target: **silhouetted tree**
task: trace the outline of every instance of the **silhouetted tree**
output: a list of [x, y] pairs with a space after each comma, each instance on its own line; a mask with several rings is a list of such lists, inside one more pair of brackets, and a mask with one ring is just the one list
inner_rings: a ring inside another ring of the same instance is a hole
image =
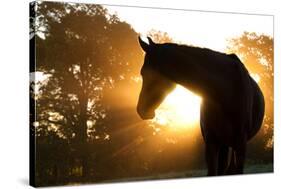
[[70, 141], [70, 146], [76, 153], [82, 161], [82, 175], [85, 176], [89, 175], [89, 142], [98, 139], [107, 139], [109, 126], [100, 123], [107, 118], [107, 107], [102, 105], [103, 91], [113, 88], [116, 83], [122, 80], [130, 80], [136, 72], [135, 66], [130, 66], [137, 60], [141, 58], [140, 50], [137, 45], [137, 33], [126, 23], [119, 20], [117, 16], [113, 15], [109, 15], [103, 7], [98, 5], [39, 2], [36, 7], [37, 11], [37, 18], [31, 19], [36, 25], [35, 35], [30, 35], [36, 38], [36, 72], [43, 72], [46, 77], [47, 85], [42, 85], [39, 91], [36, 105], [37, 113], [36, 132], [38, 137], [46, 136], [52, 132], [59, 138]]

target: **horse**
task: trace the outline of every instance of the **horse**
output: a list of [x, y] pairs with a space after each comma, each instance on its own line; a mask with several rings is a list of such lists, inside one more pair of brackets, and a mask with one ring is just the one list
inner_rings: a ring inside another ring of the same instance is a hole
[[261, 127], [263, 121], [265, 106], [264, 97], [262, 92], [257, 83], [253, 80], [245, 66], [235, 54], [227, 54], [215, 51], [210, 49], [177, 44], [173, 43], [156, 43], [148, 36], [148, 44], [138, 37], [139, 45], [145, 53], [143, 65], [140, 72], [142, 79], [142, 85], [136, 109], [139, 116], [144, 120], [153, 119], [155, 115], [155, 111], [169, 93], [174, 89], [177, 84], [182, 86], [188, 89], [202, 97], [200, 108], [200, 126], [205, 146], [205, 156], [207, 167], [207, 176], [235, 174], [243, 174], [247, 142], [254, 137]]

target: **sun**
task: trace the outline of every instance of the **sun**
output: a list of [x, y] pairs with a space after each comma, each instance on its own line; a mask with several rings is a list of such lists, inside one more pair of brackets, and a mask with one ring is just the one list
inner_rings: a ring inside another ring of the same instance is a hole
[[153, 122], [163, 126], [166, 126], [176, 128], [188, 128], [193, 127], [199, 123], [201, 97], [197, 96], [188, 90], [178, 85], [177, 85], [175, 89], [170, 93], [156, 110], [154, 119], [151, 121]]

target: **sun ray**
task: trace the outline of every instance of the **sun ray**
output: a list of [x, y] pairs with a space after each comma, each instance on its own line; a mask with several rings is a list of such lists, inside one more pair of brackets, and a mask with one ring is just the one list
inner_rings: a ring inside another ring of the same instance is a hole
[[155, 118], [151, 121], [153, 122], [163, 126], [175, 127], [178, 128], [185, 128], [192, 127], [199, 123], [200, 109], [201, 97], [197, 96], [188, 90], [178, 85], [177, 86], [165, 99], [160, 106], [156, 109], [155, 114], [156, 112]]

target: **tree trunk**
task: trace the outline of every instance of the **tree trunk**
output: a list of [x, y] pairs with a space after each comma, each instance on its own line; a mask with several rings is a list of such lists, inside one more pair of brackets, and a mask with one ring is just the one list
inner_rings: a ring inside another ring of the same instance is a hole
[[87, 134], [87, 118], [88, 120], [87, 112], [87, 108], [88, 100], [84, 95], [78, 99], [80, 99], [80, 116], [79, 123], [76, 129], [76, 153], [77, 153], [82, 165], [82, 177], [83, 181], [86, 181], [87, 178], [89, 178], [90, 171], [88, 163], [89, 161], [88, 147]]

